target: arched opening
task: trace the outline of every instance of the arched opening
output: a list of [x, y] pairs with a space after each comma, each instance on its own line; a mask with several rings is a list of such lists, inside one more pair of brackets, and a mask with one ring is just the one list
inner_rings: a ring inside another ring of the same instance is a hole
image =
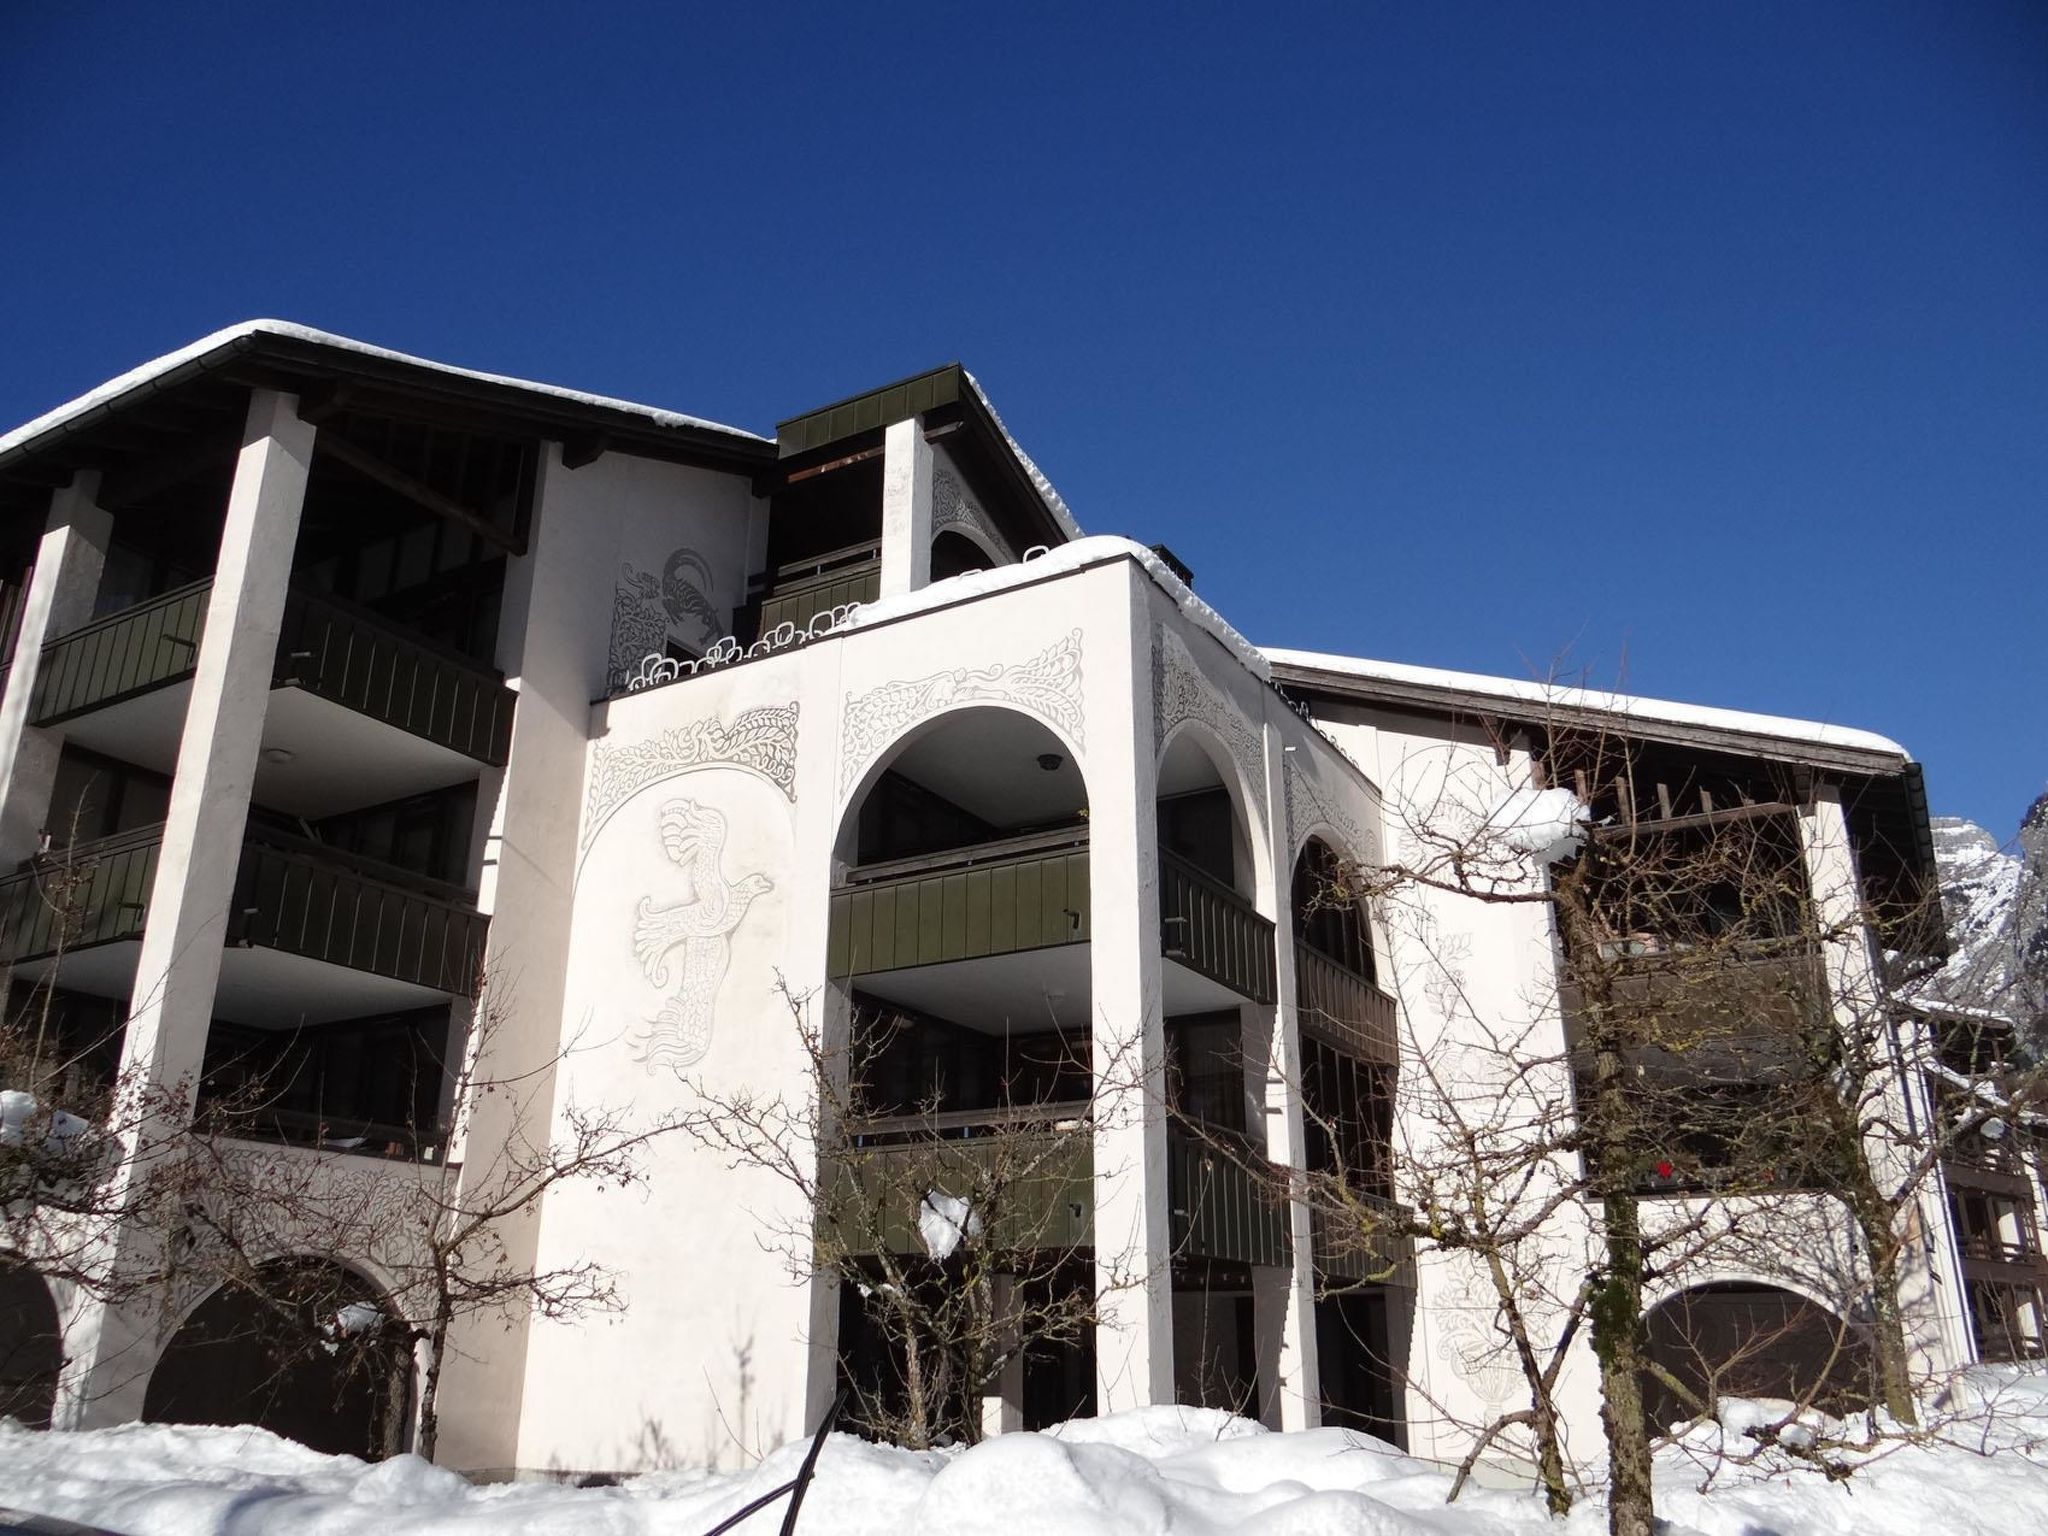
[[314, 1258], [288, 1258], [262, 1266], [254, 1288], [222, 1286], [196, 1308], [168, 1343], [149, 1381], [142, 1418], [150, 1422], [201, 1424], [254, 1424], [321, 1451], [374, 1459], [401, 1450], [410, 1394], [410, 1354], [375, 1286], [342, 1265]]
[[[1370, 1199], [1393, 1199], [1393, 1114], [1398, 1062], [1392, 999], [1378, 986], [1379, 966], [1353, 863], [1320, 837], [1310, 837], [1298, 854], [1289, 885], [1300, 1041], [1305, 1163], [1312, 1178], [1333, 1182]], [[1316, 1303], [1321, 1397], [1325, 1424], [1356, 1428], [1399, 1442], [1405, 1434], [1399, 1381], [1412, 1327], [1412, 1289], [1363, 1281], [1381, 1269], [1375, 1255], [1332, 1251], [1321, 1258], [1325, 1293]]]
[[18, 1264], [0, 1264], [0, 1418], [13, 1418], [29, 1428], [44, 1429], [50, 1427], [59, 1373], [63, 1362], [62, 1331], [56, 1306], [44, 1281], [33, 1270]]
[[[995, 1388], [962, 1382], [977, 1305], [959, 1282], [969, 1246], [987, 1244], [999, 1255], [991, 1302], [1039, 1317], [1092, 1294], [1088, 1106], [1092, 1091], [1088, 791], [1070, 745], [1042, 721], [1009, 708], [977, 706], [946, 713], [911, 732], [886, 755], [843, 815], [826, 967], [846, 1009], [851, 1130], [829, 1199], [841, 1260], [837, 1355], [842, 1386], [852, 1389], [852, 1427], [917, 1444], [980, 1425], [984, 1396], [1001, 1396], [1006, 1420], [1036, 1427], [1093, 1410], [1093, 1332], [1083, 1327], [1025, 1350]], [[944, 1244], [934, 1239], [932, 1194], [972, 1213], [975, 1235]]]
[[1779, 1287], [1747, 1282], [1730, 1282], [1695, 1287], [1671, 1297], [1652, 1310], [1646, 1318], [1651, 1361], [1686, 1390], [1678, 1393], [1654, 1372], [1645, 1381], [1645, 1415], [1653, 1431], [1687, 1420], [1729, 1397], [1781, 1399], [1837, 1414], [1869, 1407], [1874, 1399], [1873, 1358], [1867, 1332], [1811, 1299]]
[[931, 547], [930, 580], [938, 581], [976, 570], [987, 570], [1005, 562], [993, 557], [969, 536], [953, 530], [946, 530], [936, 534]]
[[1156, 817], [1161, 887], [1165, 1066], [1171, 1197], [1188, 1230], [1178, 1235], [1172, 1281], [1175, 1400], [1258, 1418], [1274, 1403], [1276, 1359], [1263, 1350], [1257, 1312], [1281, 1292], [1277, 1247], [1265, 1240], [1255, 1191], [1237, 1188], [1244, 1159], [1221, 1154], [1218, 1147], [1241, 1144], [1249, 1155], [1264, 1154], [1266, 1137], [1263, 1097], [1271, 1037], [1275, 926], [1256, 912], [1259, 863], [1244, 794], [1227, 747], [1193, 723], [1172, 734], [1159, 759]]

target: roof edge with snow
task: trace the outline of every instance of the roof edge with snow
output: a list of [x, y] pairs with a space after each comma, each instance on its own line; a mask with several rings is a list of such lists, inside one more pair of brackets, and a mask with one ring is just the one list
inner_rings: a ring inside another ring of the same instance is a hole
[[1566, 716], [1627, 720], [1631, 732], [1695, 742], [1705, 735], [1740, 750], [1800, 757], [1854, 770], [1898, 773], [1914, 761], [1904, 745], [1876, 733], [1828, 723], [1643, 697], [1604, 690], [1462, 672], [1332, 654], [1262, 647], [1276, 681], [1348, 698], [1468, 715], [1503, 715], [1530, 719]]

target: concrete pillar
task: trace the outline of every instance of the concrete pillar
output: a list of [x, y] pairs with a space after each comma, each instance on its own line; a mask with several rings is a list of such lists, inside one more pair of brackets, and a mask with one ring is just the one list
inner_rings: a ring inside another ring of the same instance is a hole
[[[1009, 1360], [995, 1382], [984, 1392], [981, 1403], [982, 1429], [985, 1437], [1023, 1429], [1023, 1396], [1024, 1360], [1020, 1349]], [[994, 1280], [994, 1307], [997, 1317], [1014, 1317], [1017, 1299], [1015, 1279], [1008, 1275], [998, 1275]], [[1013, 1348], [1016, 1342], [1013, 1335], [1004, 1340]]]
[[1093, 1140], [1095, 1270], [1100, 1319], [1096, 1337], [1098, 1412], [1173, 1402], [1172, 1310], [1156, 817], [1157, 777], [1151, 730], [1151, 628], [1141, 575], [1117, 565], [1117, 611], [1090, 633], [1089, 673], [1093, 684], [1087, 745], [1091, 857], [1093, 1061], [1097, 1092]]
[[[1305, 1188], [1302, 1054], [1296, 1004], [1296, 973], [1291, 905], [1294, 861], [1293, 834], [1286, 817], [1284, 726], [1269, 717], [1263, 729], [1272, 895], [1261, 894], [1278, 927], [1276, 966], [1277, 1005], [1272, 1013], [1272, 1038], [1266, 1055], [1265, 1114], [1268, 1158], [1289, 1170], [1298, 1187]], [[1261, 1373], [1264, 1381], [1266, 1339], [1273, 1336], [1273, 1385], [1280, 1428], [1293, 1430], [1319, 1427], [1321, 1394], [1315, 1323], [1316, 1281], [1310, 1211], [1302, 1200], [1294, 1200], [1288, 1210], [1293, 1261], [1286, 1270], [1259, 1271], [1255, 1277], [1255, 1324], [1261, 1340]]]
[[112, 517], [97, 505], [98, 472], [80, 472], [71, 486], [55, 491], [24, 601], [20, 630], [0, 706], [0, 867], [10, 867], [37, 852], [46, 821], [62, 738], [27, 723], [45, 644], [91, 620], [112, 527]]
[[[187, 707], [158, 866], [131, 999], [122, 1064], [123, 1078], [184, 1089], [188, 1114], [203, 1060], [238, 865], [316, 429], [298, 418], [294, 396], [254, 389], [226, 514], [217, 568]], [[87, 1306], [75, 1321], [60, 1389], [60, 1414], [68, 1428], [124, 1423], [140, 1416], [158, 1342], [154, 1308]], [[129, 1246], [148, 1242], [147, 1234], [124, 1232], [115, 1239], [125, 1263]], [[121, 1175], [131, 1179], [142, 1171], [131, 1160]]]
[[882, 561], [879, 592], [882, 597], [920, 589], [929, 583], [933, 522], [933, 452], [924, 435], [921, 418], [892, 423], [885, 431], [882, 501]]
[[[1924, 1027], [1913, 1021], [1890, 1017], [1871, 937], [1863, 923], [1861, 883], [1838, 786], [1820, 786], [1801, 821], [1806, 869], [1812, 889], [1816, 924], [1833, 938], [1824, 947], [1823, 966], [1836, 1018], [1844, 1028], [1864, 1035], [1883, 1028], [1899, 1069], [1885, 1086], [1887, 1120], [1898, 1125], [1927, 1125], [1934, 1111], [1924, 1080], [1911, 1064], [1927, 1057], [1899, 1032]], [[1921, 1242], [1904, 1258], [1901, 1293], [1917, 1375], [1936, 1376], [1968, 1363], [1972, 1357], [1971, 1332], [1965, 1316], [1961, 1262], [1942, 1182], [1938, 1174], [1924, 1180], [1916, 1203]], [[1892, 1187], [1904, 1182], [1914, 1150], [1887, 1136], [1865, 1142], [1881, 1183]]]
[[295, 397], [259, 388], [252, 394], [187, 707], [159, 860], [130, 1006], [123, 1069], [163, 1083], [196, 1083], [204, 1052], [261, 739], [316, 429], [298, 417]]

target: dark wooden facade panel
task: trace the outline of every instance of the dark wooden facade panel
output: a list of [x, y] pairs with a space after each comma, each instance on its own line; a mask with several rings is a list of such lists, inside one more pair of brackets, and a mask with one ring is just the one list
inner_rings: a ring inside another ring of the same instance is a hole
[[1259, 914], [1248, 900], [1178, 857], [1160, 851], [1160, 913], [1163, 952], [1202, 975], [1257, 1003], [1270, 1004], [1276, 1000], [1276, 925]]
[[1016, 856], [966, 868], [911, 875], [843, 888], [832, 895], [827, 957], [829, 974], [839, 978], [1082, 942], [1090, 938], [1089, 856], [1085, 848]]
[[1244, 1161], [1247, 1156], [1210, 1145], [1191, 1131], [1175, 1126], [1168, 1133], [1169, 1198], [1174, 1255], [1276, 1267], [1290, 1263], [1292, 1251], [1287, 1207]]

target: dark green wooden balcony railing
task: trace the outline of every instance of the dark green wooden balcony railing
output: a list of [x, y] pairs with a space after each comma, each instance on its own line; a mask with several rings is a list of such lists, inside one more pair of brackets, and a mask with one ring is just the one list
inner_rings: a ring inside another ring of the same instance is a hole
[[1340, 1049], [1366, 1060], [1389, 1063], [1398, 1061], [1394, 1000], [1365, 977], [1303, 943], [1295, 943], [1298, 1016], [1302, 1029], [1321, 1034]]
[[[507, 759], [515, 695], [497, 672], [469, 658], [419, 639], [383, 617], [323, 594], [294, 590], [287, 597], [273, 673], [274, 686], [293, 686], [488, 764], [502, 765]], [[212, 586], [210, 578], [128, 608], [55, 639], [44, 648], [30, 710], [34, 724], [50, 725], [193, 676]]]
[[49, 725], [160, 686], [189, 678], [194, 670], [212, 585], [211, 578], [160, 595], [59, 637], [44, 646], [31, 701], [30, 718], [35, 725]]
[[1416, 1284], [1414, 1238], [1397, 1228], [1410, 1218], [1408, 1209], [1380, 1196], [1354, 1192], [1349, 1196], [1350, 1210], [1312, 1209], [1311, 1220], [1315, 1265], [1319, 1274], [1329, 1280], [1394, 1285], [1412, 1289]]
[[465, 656], [417, 638], [374, 613], [323, 594], [295, 590], [288, 595], [279, 642], [275, 683], [299, 688], [485, 763], [500, 766], [507, 762], [516, 694], [499, 673]]
[[1265, 1170], [1250, 1152], [1176, 1124], [1168, 1129], [1170, 1228], [1174, 1255], [1277, 1267], [1292, 1261], [1287, 1204], [1279, 1197], [1279, 1172]]
[[1258, 1004], [1272, 1004], [1276, 999], [1275, 924], [1258, 914], [1249, 901], [1184, 860], [1162, 849], [1159, 856], [1162, 953]]
[[[959, 1117], [909, 1118], [864, 1122], [834, 1160], [820, 1217], [825, 1235], [851, 1252], [917, 1253], [925, 1248], [917, 1224], [919, 1206], [929, 1191], [966, 1199], [991, 1223], [994, 1243], [1013, 1250], [1085, 1248], [1093, 1242], [1093, 1147], [1084, 1104], [981, 1113], [974, 1125], [940, 1123]], [[1072, 1119], [1060, 1119], [1061, 1108], [1071, 1108]]]
[[[230, 947], [263, 947], [384, 976], [455, 995], [474, 996], [488, 922], [462, 894], [370, 865], [316, 844], [262, 833], [250, 835], [244, 845], [229, 911], [226, 940]], [[8, 964], [43, 959], [105, 943], [142, 937], [163, 831], [159, 825], [76, 846], [60, 861], [43, 861], [0, 883], [0, 958]]]
[[862, 866], [831, 896], [827, 972], [838, 979], [908, 967], [1085, 942], [1090, 938], [1089, 854], [1085, 827], [1004, 839], [923, 857]]
[[845, 604], [873, 602], [879, 595], [881, 569], [880, 544], [872, 542], [852, 546], [775, 568], [754, 578], [753, 587], [759, 606], [758, 634], [765, 635], [785, 622], [802, 631], [815, 616]]

